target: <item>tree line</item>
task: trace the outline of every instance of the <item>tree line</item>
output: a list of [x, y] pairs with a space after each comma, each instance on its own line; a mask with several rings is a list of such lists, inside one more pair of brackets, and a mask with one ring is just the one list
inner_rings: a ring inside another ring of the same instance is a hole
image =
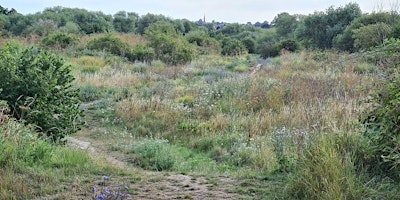
[[[194, 22], [184, 19], [172, 19], [163, 15], [149, 14], [141, 16], [134, 12], [119, 11], [113, 15], [108, 15], [101, 12], [88, 11], [84, 9], [59, 7], [47, 8], [40, 12], [34, 14], [22, 15], [14, 9], [9, 10], [0, 6], [0, 29], [3, 36], [24, 36], [31, 35], [46, 36], [57, 31], [70, 34], [85, 34], [119, 32], [145, 35], [147, 29], [150, 25], [164, 23], [171, 27], [170, 36], [177, 34], [185, 37], [187, 41], [198, 46], [205, 45], [217, 52], [226, 55], [234, 55], [246, 53], [254, 53], [259, 54], [263, 57], [277, 56], [281, 50], [295, 51], [301, 48], [318, 49], [333, 49], [350, 52], [355, 52], [382, 44], [386, 38], [400, 38], [400, 16], [397, 11], [385, 12], [363, 13], [357, 3], [351, 3], [341, 7], [330, 7], [324, 11], [315, 12], [308, 15], [291, 14], [284, 12], [277, 15], [271, 23], [266, 22], [251, 24], [226, 23], [222, 22], [205, 22], [201, 20]], [[204, 49], [199, 53], [205, 53]]]

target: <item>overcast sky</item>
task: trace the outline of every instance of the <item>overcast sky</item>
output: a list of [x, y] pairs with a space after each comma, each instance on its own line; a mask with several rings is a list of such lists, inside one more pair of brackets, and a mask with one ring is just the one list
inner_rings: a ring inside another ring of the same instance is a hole
[[14, 8], [20, 13], [25, 14], [34, 13], [42, 11], [46, 8], [58, 6], [73, 8], [83, 8], [90, 11], [101, 11], [107, 14], [114, 14], [119, 11], [135, 12], [140, 15], [144, 15], [148, 13], [161, 14], [174, 19], [188, 19], [192, 21], [197, 21], [205, 15], [207, 21], [237, 22], [242, 23], [250, 22], [254, 23], [258, 21], [262, 22], [265, 21], [271, 22], [276, 15], [282, 12], [287, 12], [291, 14], [310, 14], [316, 11], [325, 11], [329, 6], [340, 7], [352, 2], [358, 3], [364, 13], [370, 13], [374, 11], [387, 10], [393, 8], [399, 0], [303, 0], [2, 0], [0, 3], [4, 8]]

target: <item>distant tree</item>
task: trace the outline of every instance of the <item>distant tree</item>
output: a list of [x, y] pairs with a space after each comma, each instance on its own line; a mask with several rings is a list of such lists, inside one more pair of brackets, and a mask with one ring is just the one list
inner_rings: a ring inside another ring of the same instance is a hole
[[46, 36], [55, 31], [58, 29], [58, 24], [54, 21], [50, 19], [44, 19], [46, 20], [39, 19], [38, 21], [33, 24], [24, 31], [25, 34], [35, 34], [41, 36]]
[[354, 45], [356, 49], [369, 49], [369, 48], [377, 46], [382, 45], [387, 38], [390, 38], [391, 33], [391, 29], [389, 25], [385, 23], [379, 22], [381, 23], [371, 24], [366, 26], [360, 27], [360, 28], [353, 31], [353, 33]]
[[5, 23], [4, 29], [10, 33], [18, 36], [23, 34], [27, 28], [29, 28], [33, 23], [34, 25], [34, 19], [32, 15], [29, 15], [25, 16], [21, 14], [17, 13], [15, 14], [9, 15], [7, 18], [6, 25]]
[[246, 37], [241, 40], [241, 41], [244, 45], [248, 51], [248, 53], [255, 53], [256, 49], [256, 43], [255, 39], [254, 39], [251, 37]]
[[[358, 18], [357, 18], [348, 26], [346, 28], [342, 33], [337, 35], [333, 40], [333, 47], [334, 47], [340, 50], [345, 51], [353, 52], [357, 50], [354, 45], [355, 45], [354, 36], [354, 30], [358, 29], [362, 27], [367, 26], [372, 24], [383, 23], [390, 25], [392, 20], [392, 15], [388, 13], [373, 13], [369, 14], [365, 14]], [[391, 28], [394, 32], [395, 29], [392, 26]], [[397, 14], [397, 19], [400, 20], [399, 16]]]
[[277, 15], [272, 22], [272, 26], [276, 28], [276, 32], [279, 38], [290, 38], [294, 37], [294, 33], [298, 23], [296, 17], [285, 12], [284, 12]]
[[150, 14], [150, 13], [139, 18], [136, 31], [137, 33], [142, 35], [145, 33], [145, 29], [150, 26], [150, 25], [159, 21], [168, 21], [168, 20], [165, 16], [161, 15]]
[[277, 49], [280, 50], [285, 50], [290, 52], [294, 52], [300, 49], [300, 43], [293, 39], [286, 39], [288, 40], [283, 40], [278, 43], [277, 45]]
[[89, 12], [83, 9], [75, 9], [74, 13], [74, 22], [79, 25], [82, 31], [87, 34], [96, 33], [101, 33], [108, 32], [112, 30], [113, 30], [112, 21], [112, 16], [108, 15], [103, 14], [105, 13], [99, 12]]
[[219, 28], [219, 32], [225, 35], [229, 36], [233, 36], [239, 34], [243, 31], [244, 31], [244, 26], [237, 23], [232, 23], [234, 24], [228, 24], [224, 26], [220, 29]]
[[171, 23], [163, 21], [158, 21], [160, 22], [152, 23], [145, 31], [145, 35], [149, 42], [150, 47], [152, 47], [155, 51], [155, 58], [160, 60], [168, 64], [175, 65], [184, 64], [191, 61], [195, 57], [195, 52], [194, 48], [188, 41], [183, 38], [183, 35], [179, 34]]
[[113, 15], [113, 26], [115, 31], [124, 33], [133, 32], [134, 32], [138, 22], [139, 16], [137, 13], [128, 13], [124, 11], [120, 11]]
[[241, 54], [247, 53], [247, 50], [244, 44], [239, 40], [234, 38], [227, 37], [226, 36], [222, 42], [222, 53], [223, 55], [232, 56], [243, 55]]
[[215, 38], [211, 38], [205, 31], [197, 30], [196, 31], [192, 31], [186, 34], [185, 37], [188, 42], [196, 46], [197, 47], [197, 51], [198, 53], [203, 55], [212, 54], [220, 54], [221, 52], [221, 45]]
[[305, 17], [302, 23], [296, 31], [296, 35], [298, 39], [302, 40], [305, 45], [312, 48], [327, 49], [333, 47], [334, 38], [339, 35], [343, 33], [347, 26], [350, 25], [353, 20], [361, 16], [361, 10], [357, 3], [350, 3], [344, 7], [340, 7], [336, 9], [331, 7], [325, 12], [316, 12], [312, 15]]
[[0, 7], [0, 14], [7, 15], [11, 15], [15, 13], [17, 13], [17, 12], [14, 8], [10, 9], [10, 10], [1, 6]]

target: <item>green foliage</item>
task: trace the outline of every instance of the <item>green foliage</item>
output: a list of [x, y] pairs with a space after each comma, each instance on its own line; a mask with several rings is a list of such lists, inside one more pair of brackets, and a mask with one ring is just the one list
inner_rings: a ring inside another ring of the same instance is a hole
[[88, 49], [93, 50], [102, 51], [106, 51], [112, 54], [124, 57], [126, 53], [130, 51], [127, 45], [120, 38], [116, 37], [111, 34], [107, 34], [103, 36], [92, 40], [88, 42], [87, 47]]
[[303, 41], [306, 46], [314, 48], [325, 49], [332, 48], [334, 39], [337, 35], [341, 34], [352, 21], [357, 18], [361, 16], [361, 10], [357, 3], [350, 3], [343, 7], [336, 8], [331, 7], [325, 12], [316, 12], [312, 15], [305, 17], [303, 21], [298, 30], [296, 30], [297, 38]]
[[221, 50], [221, 44], [215, 39], [208, 36], [206, 32], [202, 31], [191, 31], [185, 35], [185, 37], [188, 42], [197, 46], [197, 52], [202, 55], [215, 54], [220, 54]]
[[102, 97], [102, 95], [101, 90], [91, 85], [85, 85], [80, 88], [79, 95], [81, 101], [86, 102], [93, 101], [98, 99]]
[[1, 168], [4, 168], [17, 166], [21, 168], [38, 164], [49, 164], [51, 161], [52, 150], [52, 146], [48, 143], [43, 140], [38, 139], [37, 134], [30, 130], [24, 127], [12, 119], [5, 121], [0, 127], [0, 164]]
[[[359, 31], [358, 30], [356, 34], [354, 31], [367, 26], [377, 24], [383, 23], [389, 25], [393, 31], [393, 36], [395, 33], [395, 29], [393, 26], [393, 21], [398, 21], [400, 16], [396, 14], [391, 15], [391, 14], [383, 12], [377, 13], [365, 14], [353, 20], [346, 28], [342, 33], [334, 37], [333, 43], [333, 47], [344, 51], [348, 51], [353, 52], [357, 50], [355, 47], [355, 38], [360, 37], [356, 35], [360, 33], [360, 34], [364, 35], [362, 38], [366, 37], [364, 33]], [[368, 31], [372, 38], [369, 38], [373, 41], [378, 41], [373, 36], [379, 36], [379, 34], [375, 33], [375, 35], [371, 35], [371, 31], [376, 32], [372, 30], [376, 28], [376, 27], [363, 28]], [[362, 41], [360, 41], [359, 46], [362, 45]], [[365, 41], [369, 43], [371, 42]], [[377, 25], [380, 26], [382, 25]]]
[[283, 40], [278, 43], [277, 46], [278, 49], [282, 50], [282, 49], [290, 52], [294, 52], [299, 50], [300, 49], [300, 45], [298, 41], [291, 39], [287, 39], [289, 40]]
[[166, 17], [162, 15], [157, 15], [149, 13], [143, 16], [139, 19], [136, 32], [141, 35], [145, 34], [145, 31], [151, 24], [162, 21], [164, 22], [168, 21]]
[[242, 55], [248, 52], [245, 46], [240, 40], [228, 37], [227, 37], [223, 39], [222, 44], [222, 54], [224, 55], [231, 56], [235, 56]]
[[71, 134], [77, 131], [81, 124], [80, 120], [81, 114], [79, 107], [78, 91], [71, 86], [74, 79], [70, 72], [70, 66], [65, 65], [62, 59], [35, 47], [31, 47], [23, 49], [14, 43], [9, 43], [0, 49], [0, 87], [2, 90], [2, 99], [6, 101], [10, 106], [13, 116], [20, 120], [24, 120], [27, 123], [34, 124], [43, 135], [53, 141], [58, 141], [62, 139], [67, 135]]
[[139, 18], [138, 14], [129, 12], [130, 13], [126, 13], [125, 11], [120, 11], [113, 15], [113, 26], [115, 31], [125, 33], [130, 33], [134, 32]]
[[382, 173], [397, 180], [400, 180], [400, 111], [400, 77], [397, 73], [389, 81], [385, 82], [384, 87], [372, 96], [370, 109], [363, 114], [361, 121], [366, 131], [363, 132], [364, 136], [368, 138], [370, 142], [370, 156], [366, 163], [371, 165], [370, 167], [374, 169], [378, 168], [377, 174]]
[[60, 32], [55, 32], [43, 38], [41, 42], [43, 46], [45, 46], [55, 48], [66, 48], [70, 46], [76, 45], [78, 42], [78, 38], [77, 38], [74, 36]]
[[146, 46], [140, 45], [136, 45], [131, 51], [126, 54], [126, 56], [130, 61], [134, 61], [149, 62], [153, 60], [155, 56], [155, 53], [153, 48]]
[[276, 29], [276, 32], [279, 38], [290, 38], [294, 37], [294, 33], [296, 28], [297, 28], [298, 20], [297, 22], [296, 16], [291, 15], [288, 13], [284, 12], [277, 15], [272, 22], [273, 27], [277, 28]]
[[152, 170], [160, 171], [169, 170], [173, 167], [176, 160], [172, 151], [172, 148], [169, 143], [165, 140], [160, 140], [148, 139], [143, 141], [132, 149], [132, 153], [134, 153], [132, 160], [132, 162], [141, 167], [145, 169]]
[[365, 50], [375, 46], [378, 46], [384, 43], [385, 39], [389, 38], [391, 34], [391, 29], [389, 25], [385, 23], [379, 22], [381, 23], [372, 24], [358, 28], [358, 29], [353, 30], [354, 47], [357, 49], [361, 49]]
[[287, 189], [288, 195], [293, 198], [298, 199], [358, 199], [362, 194], [359, 185], [355, 176], [352, 158], [344, 149], [340, 149], [338, 143], [338, 136], [331, 134], [314, 136], [313, 140], [308, 144], [299, 158], [295, 171], [291, 176]]
[[152, 24], [146, 29], [145, 34], [149, 41], [149, 45], [155, 50], [155, 58], [160, 60], [166, 63], [174, 65], [183, 64], [190, 62], [195, 56], [195, 52], [193, 46], [188, 43], [183, 37], [183, 36], [177, 33], [174, 28], [170, 23], [164, 22], [157, 22]]

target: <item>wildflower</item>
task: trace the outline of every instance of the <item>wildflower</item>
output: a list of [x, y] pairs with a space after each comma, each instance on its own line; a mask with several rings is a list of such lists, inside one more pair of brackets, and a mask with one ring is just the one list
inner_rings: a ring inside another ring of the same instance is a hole
[[101, 194], [96, 196], [96, 200], [103, 200], [107, 198], [107, 195], [105, 194]]
[[125, 184], [125, 189], [128, 190], [130, 188], [126, 185]]
[[96, 192], [96, 187], [94, 185], [92, 188], [93, 193], [95, 190]]
[[102, 176], [103, 181], [104, 180], [108, 180], [108, 176], [104, 176], [106, 175]]

